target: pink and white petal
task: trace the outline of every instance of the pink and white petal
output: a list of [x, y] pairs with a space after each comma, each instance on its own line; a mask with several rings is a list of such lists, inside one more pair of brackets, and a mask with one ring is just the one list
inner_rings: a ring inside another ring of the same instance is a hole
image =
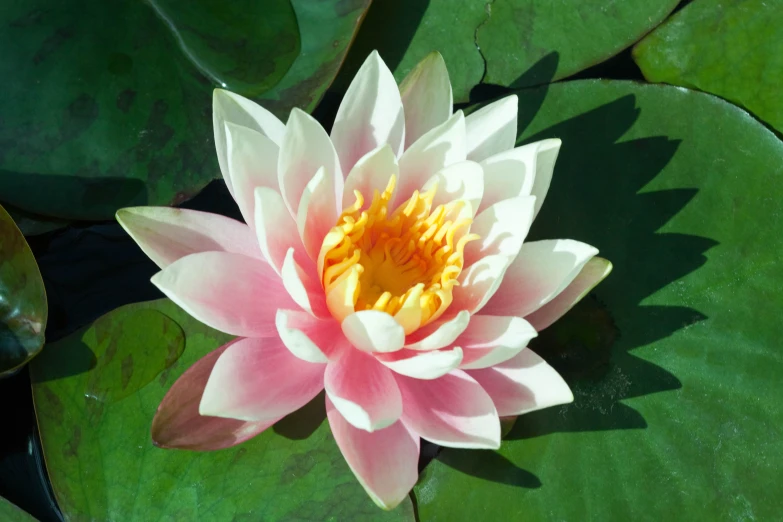
[[230, 177], [230, 184], [233, 188], [233, 195], [246, 222], [251, 228], [255, 228], [255, 188], [264, 187], [277, 191], [279, 186], [277, 172], [278, 153], [279, 148], [271, 139], [256, 131], [227, 121], [225, 130], [228, 159], [228, 173]]
[[535, 215], [537, 215], [543, 204], [550, 185], [556, 160], [558, 156], [561, 145], [561, 140], [557, 139], [549, 139], [538, 142], [536, 161], [535, 179], [530, 194], [536, 197], [536, 204]]
[[429, 131], [405, 150], [399, 161], [400, 175], [395, 194], [390, 208], [394, 208], [411, 197], [414, 191], [420, 189], [432, 175], [447, 166], [465, 160], [465, 120], [462, 111], [457, 111], [445, 122]]
[[489, 255], [501, 255], [507, 257], [510, 263], [516, 257], [528, 233], [533, 220], [535, 198], [531, 196], [522, 196], [506, 199], [496, 203], [477, 215], [469, 231], [478, 234], [480, 238], [467, 244], [464, 250], [464, 266], [469, 266], [480, 259]]
[[199, 413], [203, 415], [259, 422], [277, 419], [294, 411], [305, 405], [323, 389], [323, 376], [326, 365], [306, 362], [293, 355], [276, 336], [264, 339], [252, 338], [241, 339], [229, 346], [218, 359], [208, 379], [199, 407]]
[[517, 257], [511, 264], [505, 274], [502, 285], [485, 306], [484, 313], [488, 315], [510, 315], [525, 317], [549, 302], [569, 285], [576, 277], [587, 262], [597, 254], [598, 250], [587, 244], [572, 240], [542, 240], [523, 244]]
[[285, 346], [297, 357], [305, 361], [313, 363], [324, 363], [328, 362], [329, 357], [343, 337], [338, 323], [331, 319], [319, 319], [303, 311], [279, 309], [276, 315], [276, 325], [279, 336]]
[[501, 363], [515, 356], [527, 346], [531, 339], [537, 336], [536, 330], [524, 319], [511, 316], [504, 317], [500, 316], [475, 315], [471, 319], [471, 323], [463, 334], [455, 342], [463, 347], [464, 355], [460, 369], [476, 369], [488, 367]]
[[474, 379], [461, 370], [454, 370], [450, 373], [434, 380], [421, 380], [397, 375], [397, 379], [404, 403], [403, 422], [423, 438], [445, 447], [496, 449], [500, 447], [500, 424], [498, 414], [491, 398]]
[[438, 187], [433, 202], [433, 207], [456, 200], [466, 200], [470, 205], [471, 209], [470, 216], [473, 216], [481, 201], [484, 188], [483, 170], [478, 163], [471, 161], [463, 161], [449, 165], [432, 176], [424, 185], [422, 190], [427, 190], [434, 186]]
[[255, 191], [255, 228], [259, 246], [265, 258], [277, 273], [281, 273], [284, 260], [288, 250], [292, 248], [304, 254], [304, 247], [299, 236], [295, 220], [291, 216], [279, 192], [266, 187], [258, 187]]
[[566, 404], [573, 401], [573, 395], [569, 387], [558, 373], [542, 359], [530, 349], [524, 349], [515, 357], [499, 365], [489, 368], [467, 372], [479, 383], [492, 399], [500, 416], [520, 415], [552, 406]]
[[354, 347], [368, 353], [385, 353], [392, 352], [402, 349], [405, 339], [405, 333], [403, 327], [388, 313], [375, 310], [362, 310], [347, 316], [341, 323], [342, 330], [345, 336]]
[[275, 316], [277, 308], [296, 308], [295, 304], [286, 291], [274, 270], [265, 262], [239, 254], [223, 252], [204, 252], [187, 256], [173, 263], [152, 277], [151, 281], [168, 297], [192, 316], [206, 325], [229, 334], [245, 337], [267, 337], [276, 335]]
[[518, 99], [516, 95], [511, 95], [490, 104], [467, 116], [465, 120], [466, 132], [467, 159], [475, 161], [482, 161], [490, 157], [513, 148], [516, 140], [517, 130]]
[[359, 285], [360, 267], [355, 265], [341, 275], [330, 289], [326, 295], [327, 306], [331, 314], [338, 322], [342, 322], [347, 316], [355, 312], [355, 308], [356, 296], [359, 290]]
[[434, 51], [429, 54], [413, 68], [400, 85], [401, 96], [405, 114], [405, 148], [409, 147], [422, 136], [445, 121], [451, 116], [453, 103], [452, 90], [445, 61], [439, 52]]
[[356, 428], [346, 420], [327, 396], [326, 401], [326, 410], [332, 434], [347, 463], [359, 482], [374, 502], [380, 507], [387, 510], [392, 509], [405, 499], [418, 479], [419, 436], [399, 421], [386, 428], [372, 432]]
[[330, 317], [326, 302], [326, 298], [321, 284], [315, 277], [315, 264], [307, 258], [303, 266], [297, 261], [294, 249], [290, 248], [286, 254], [281, 271], [281, 278], [284, 287], [293, 301], [303, 309], [314, 316], [324, 318]]
[[458, 278], [459, 285], [453, 288], [453, 300], [451, 309], [466, 310], [473, 315], [483, 308], [495, 293], [504, 281], [504, 275], [509, 265], [508, 257], [501, 255], [490, 255], [482, 258], [463, 270]]
[[453, 317], [447, 320], [435, 321], [419, 329], [407, 336], [406, 341], [405, 348], [418, 351], [425, 351], [443, 348], [450, 345], [464, 332], [468, 325], [470, 320], [470, 313], [465, 310], [461, 310]]
[[307, 185], [319, 169], [323, 167], [331, 181], [335, 191], [333, 198], [335, 205], [342, 199], [343, 177], [338, 157], [331, 140], [320, 124], [313, 117], [294, 107], [290, 114], [278, 156], [278, 171], [280, 191], [292, 216], [297, 217], [301, 199]]
[[165, 268], [172, 263], [186, 256], [196, 253], [214, 251], [239, 253], [261, 260], [262, 256], [252, 230], [243, 223], [220, 215], [192, 210], [166, 207], [131, 207], [117, 210], [116, 219], [147, 256], [161, 268]]
[[225, 129], [225, 123], [230, 122], [259, 132], [270, 139], [274, 143], [279, 146], [282, 142], [285, 126], [276, 116], [254, 102], [234, 93], [221, 89], [214, 89], [213, 94], [213, 129], [219, 165], [229, 189], [233, 193], [233, 188], [230, 182], [229, 165]]
[[334, 181], [325, 168], [321, 166], [307, 184], [302, 194], [297, 216], [297, 228], [308, 255], [313, 261], [317, 260], [325, 236], [336, 223], [338, 217], [337, 202], [335, 198], [335, 188]]
[[371, 355], [356, 349], [345, 343], [329, 362], [324, 377], [324, 384], [327, 395], [344, 418], [356, 428], [370, 432], [383, 429], [395, 423], [402, 414], [402, 398], [392, 371], [385, 367]]
[[547, 328], [566, 313], [604, 279], [608, 276], [612, 269], [612, 263], [604, 258], [592, 257], [584, 266], [577, 277], [561, 292], [557, 296], [540, 308], [525, 318], [539, 331]]
[[374, 354], [377, 360], [398, 374], [418, 379], [429, 380], [439, 378], [460, 366], [463, 359], [463, 350], [459, 347], [453, 347], [448, 349], [423, 351], [404, 349], [391, 353], [380, 353]]
[[364, 207], [368, 207], [376, 190], [380, 193], [384, 191], [392, 175], [399, 178], [399, 166], [396, 157], [387, 143], [369, 152], [359, 159], [351, 169], [345, 181], [342, 203], [342, 208], [346, 208], [354, 204], [356, 198], [354, 192], [358, 190], [364, 198]]
[[351, 169], [358, 160], [367, 153], [388, 142], [396, 156], [400, 155], [403, 149], [405, 128], [404, 113], [399, 89], [391, 72], [380, 57], [377, 51], [373, 51], [360, 68], [346, 92], [336, 115], [331, 134], [331, 138], [340, 159], [340, 163], [346, 171]]
[[[495, 203], [512, 197], [534, 195], [542, 199], [545, 195], [551, 179], [554, 165], [561, 143], [560, 139], [547, 139], [508, 150], [485, 159], [481, 163], [484, 170], [485, 184], [485, 189], [480, 211]], [[539, 179], [541, 190], [534, 192], [535, 179]], [[536, 211], [541, 208], [538, 204]]]
[[220, 355], [238, 340], [233, 340], [201, 358], [180, 376], [168, 391], [159, 405], [152, 423], [151, 434], [153, 442], [157, 447], [207, 451], [221, 449], [237, 445], [257, 435], [273, 424], [277, 419], [266, 421], [252, 422], [216, 417], [203, 416], [199, 414], [199, 405], [210, 374]]

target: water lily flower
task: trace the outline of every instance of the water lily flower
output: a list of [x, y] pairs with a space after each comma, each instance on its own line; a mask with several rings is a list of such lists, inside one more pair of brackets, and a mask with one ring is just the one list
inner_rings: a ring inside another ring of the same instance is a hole
[[554, 138], [517, 147], [517, 97], [508, 96], [468, 115], [454, 110], [446, 65], [438, 52], [427, 56], [399, 85], [375, 51], [361, 67], [341, 103], [330, 135], [308, 114], [294, 108], [285, 124], [257, 104], [223, 89], [214, 91], [214, 133], [220, 169], [246, 223], [207, 213], [173, 208], [138, 207], [119, 210], [116, 218], [161, 270], [151, 281], [173, 301], [205, 325], [238, 337], [201, 359], [181, 376], [162, 401], [153, 423], [153, 439], [159, 446], [203, 450], [221, 449], [250, 439], [325, 391], [327, 416], [334, 439], [359, 482], [378, 506], [389, 509], [401, 502], [416, 483], [420, 438], [448, 447], [497, 449], [501, 441], [499, 416], [514, 416], [574, 400], [564, 379], [526, 345], [539, 331], [553, 323], [608, 274], [612, 266], [592, 246], [570, 239], [525, 242], [529, 227], [544, 202], [561, 142]]

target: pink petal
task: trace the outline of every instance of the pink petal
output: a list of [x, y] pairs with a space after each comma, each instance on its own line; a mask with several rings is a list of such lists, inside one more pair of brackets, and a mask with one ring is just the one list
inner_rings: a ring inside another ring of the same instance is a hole
[[408, 148], [399, 159], [400, 175], [395, 195], [389, 208], [394, 208], [411, 197], [414, 191], [420, 189], [431, 176], [451, 164], [465, 160], [465, 119], [461, 111], [457, 111], [447, 121], [428, 132]]
[[518, 100], [516, 95], [511, 95], [490, 104], [467, 116], [465, 121], [466, 129], [467, 159], [475, 161], [482, 161], [494, 155], [513, 148], [516, 140], [517, 130], [517, 122]]
[[501, 201], [489, 207], [476, 217], [469, 232], [478, 234], [480, 238], [467, 244], [464, 251], [464, 258], [465, 266], [469, 266], [480, 259], [489, 255], [501, 255], [506, 257], [511, 261], [516, 257], [529, 230], [533, 220], [535, 198], [531, 196], [521, 196]]
[[280, 146], [285, 128], [281, 121], [267, 110], [248, 99], [234, 93], [221, 89], [214, 89], [213, 94], [213, 123], [214, 137], [220, 169], [229, 189], [233, 193], [229, 171], [229, 166], [225, 128], [226, 121], [258, 132], [269, 138], [275, 144]]
[[545, 240], [525, 243], [521, 248], [518, 256], [510, 265], [503, 278], [503, 284], [487, 303], [483, 310], [486, 315], [510, 315], [524, 317], [537, 310], [550, 301], [567, 287], [581, 271], [583, 267], [598, 251], [592, 246], [574, 240]]
[[470, 318], [470, 312], [463, 310], [457, 313], [454, 317], [447, 320], [435, 321], [419, 329], [407, 336], [405, 347], [412, 350], [432, 350], [442, 348], [452, 344], [468, 325]]
[[211, 327], [230, 334], [246, 337], [264, 337], [276, 335], [274, 319], [277, 308], [297, 308], [284, 289], [278, 276], [267, 263], [239, 254], [220, 252], [205, 252], [183, 257], [152, 277], [152, 282], [165, 294], [192, 316]]
[[306, 404], [322, 390], [325, 365], [306, 362], [292, 355], [278, 337], [262, 339], [247, 338], [230, 345], [218, 359], [208, 379], [199, 408], [199, 414], [204, 415], [252, 421], [272, 421], [293, 412]]
[[443, 377], [433, 380], [421, 380], [397, 375], [397, 379], [404, 403], [403, 422], [423, 438], [447, 447], [497, 449], [500, 444], [500, 424], [497, 412], [490, 397], [475, 380], [460, 370], [455, 370]]
[[260, 258], [261, 254], [251, 229], [241, 222], [219, 215], [199, 211], [164, 207], [133, 207], [119, 210], [116, 215], [117, 220], [150, 259], [162, 268], [190, 254], [213, 251], [240, 253], [251, 257]]
[[325, 170], [325, 175], [331, 178], [335, 192], [335, 203], [342, 200], [343, 176], [338, 157], [331, 140], [320, 124], [313, 118], [295, 107], [291, 112], [287, 123], [278, 158], [278, 172], [281, 194], [292, 216], [296, 217], [303, 194], [308, 183], [322, 166]]
[[[501, 255], [490, 255], [482, 258], [463, 270], [458, 278], [459, 285], [453, 289], [453, 299], [450, 309], [461, 310], [466, 310], [473, 314], [481, 310], [499, 288], [504, 280], [504, 275], [509, 265], [508, 257]], [[449, 310], [443, 317], [448, 318]]]
[[384, 191], [392, 175], [399, 177], [399, 168], [396, 157], [389, 145], [385, 144], [369, 152], [359, 159], [350, 171], [346, 179], [342, 203], [342, 207], [346, 208], [354, 204], [355, 200], [354, 191], [358, 190], [364, 198], [366, 207], [368, 207], [376, 190], [380, 193]]
[[449, 349], [424, 351], [405, 349], [390, 353], [378, 353], [374, 354], [378, 361], [398, 374], [418, 379], [435, 379], [445, 375], [459, 366], [463, 358], [463, 350], [457, 346]]
[[295, 250], [291, 247], [286, 254], [281, 272], [281, 277], [284, 287], [290, 296], [300, 307], [316, 317], [325, 318], [331, 317], [326, 305], [325, 294], [320, 282], [315, 277], [315, 265], [307, 258], [303, 267], [296, 261]]
[[351, 169], [360, 157], [387, 142], [397, 157], [402, 153], [405, 127], [403, 109], [399, 90], [393, 76], [376, 51], [373, 51], [364, 62], [349, 87], [337, 112], [331, 134], [331, 138], [338, 153], [341, 164], [345, 170]]
[[328, 396], [345, 419], [355, 427], [370, 432], [388, 427], [398, 420], [402, 412], [402, 399], [392, 372], [369, 355], [346, 344], [328, 364], [324, 378], [325, 388]]
[[436, 185], [437, 189], [433, 202], [433, 206], [445, 204], [458, 199], [467, 201], [471, 207], [470, 216], [475, 215], [475, 211], [479, 206], [482, 198], [484, 187], [483, 171], [478, 163], [470, 161], [461, 161], [447, 166], [432, 176], [424, 185], [423, 190], [426, 190]]
[[490, 368], [467, 371], [477, 381], [492, 398], [500, 416], [518, 415], [557, 405], [573, 402], [573, 396], [567, 384], [556, 371], [530, 349], [524, 349], [515, 357], [499, 365]]
[[477, 369], [496, 365], [514, 357], [528, 345], [529, 341], [538, 335], [536, 331], [526, 320], [516, 317], [508, 317], [480, 315], [473, 315], [467, 330], [454, 342], [463, 348], [464, 356], [460, 369]]
[[233, 187], [233, 195], [246, 222], [251, 228], [255, 228], [255, 188], [264, 187], [278, 191], [277, 165], [278, 157], [278, 147], [271, 139], [256, 131], [226, 121], [226, 127], [225, 131], [229, 174], [231, 179], [229, 184]]
[[199, 405], [210, 374], [218, 358], [226, 349], [238, 340], [234, 340], [207, 354], [182, 374], [168, 391], [158, 408], [152, 423], [151, 435], [154, 443], [159, 447], [185, 449], [203, 451], [215, 450], [234, 446], [257, 435], [273, 424], [276, 420], [252, 422], [224, 418], [203, 416], [199, 414]]
[[342, 330], [345, 336], [355, 348], [370, 353], [380, 353], [393, 352], [401, 349], [405, 341], [405, 335], [403, 327], [388, 313], [374, 310], [364, 310], [348, 315], [341, 323]]
[[608, 276], [612, 269], [612, 262], [599, 257], [594, 257], [587, 262], [574, 280], [561, 292], [557, 296], [534, 312], [525, 317], [539, 332], [548, 327], [560, 318], [585, 296], [606, 277]]
[[327, 363], [330, 355], [335, 349], [339, 342], [343, 341], [343, 335], [336, 320], [328, 319], [319, 319], [306, 312], [279, 309], [276, 316], [276, 326], [280, 337], [284, 345], [297, 357], [310, 363]]
[[346, 420], [327, 397], [326, 402], [326, 410], [331, 430], [336, 442], [349, 466], [362, 486], [375, 503], [383, 509], [392, 509], [405, 499], [418, 479], [419, 437], [399, 421], [386, 428], [372, 432], [358, 429]]
[[288, 250], [292, 248], [306, 256], [294, 219], [290, 214], [280, 194], [275, 190], [264, 187], [257, 187], [255, 191], [255, 228], [260, 249], [266, 259], [279, 275], [282, 270], [282, 266]]
[[451, 116], [453, 103], [452, 90], [445, 62], [439, 52], [433, 51], [424, 58], [406, 77], [400, 85], [401, 98], [405, 113], [405, 148], [409, 147], [422, 136], [445, 121]]
[[[307, 253], [312, 260], [317, 260], [325, 235], [335, 226], [338, 217], [337, 204], [335, 197], [335, 187], [333, 178], [329, 176], [325, 168], [321, 167], [307, 184], [301, 198], [296, 219], [298, 232]], [[342, 192], [342, 183], [340, 188]]]

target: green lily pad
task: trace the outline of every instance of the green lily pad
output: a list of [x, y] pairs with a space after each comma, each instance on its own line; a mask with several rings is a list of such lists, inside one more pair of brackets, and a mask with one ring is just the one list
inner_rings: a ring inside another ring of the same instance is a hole
[[[105, 315], [92, 326], [48, 346], [31, 368], [33, 391], [44, 455], [55, 495], [67, 521], [100, 520], [146, 521], [164, 519], [191, 520], [379, 520], [414, 521], [410, 499], [391, 512], [380, 511], [364, 492], [345, 463], [324, 419], [323, 397], [254, 438], [233, 448], [211, 452], [196, 452], [155, 448], [150, 437], [150, 426], [158, 404], [177, 378], [201, 357], [231, 339], [195, 321], [168, 299], [125, 306]], [[134, 360], [130, 373], [125, 371], [127, 356]], [[176, 358], [183, 334], [185, 350]]]
[[66, 227], [70, 223], [67, 221], [33, 214], [11, 207], [6, 207], [6, 209], [22, 233], [27, 237], [43, 234]]
[[416, 490], [421, 522], [461, 520], [775, 520], [783, 507], [777, 456], [783, 454], [783, 409], [775, 394], [783, 369], [779, 346], [783, 325], [777, 312], [783, 302], [783, 271], [780, 263], [783, 223], [783, 142], [744, 111], [716, 97], [675, 87], [593, 80], [569, 82], [520, 92], [520, 112], [534, 115], [521, 128], [520, 143], [556, 136], [564, 140], [550, 189], [530, 238], [571, 237], [597, 246], [614, 265], [614, 272], [559, 322], [543, 332], [532, 347], [560, 372], [574, 390], [575, 403], [520, 416], [498, 452], [444, 449], [427, 468]]
[[644, 75], [650, 82], [661, 82], [697, 89], [718, 95], [742, 106], [779, 131], [783, 133], [783, 92], [780, 87], [783, 81], [783, 6], [780, 1], [754, 0], [695, 0], [634, 46], [633, 56]]
[[339, 88], [344, 89], [370, 50], [377, 49], [400, 82], [430, 51], [437, 50], [443, 55], [448, 68], [456, 104], [468, 102], [472, 88], [481, 83], [518, 87], [538, 85], [569, 76], [603, 61], [631, 45], [662, 21], [678, 4], [680, 0], [628, 0], [608, 3], [604, 0], [497, 0], [484, 2], [471, 0], [374, 0], [338, 80]]
[[45, 329], [47, 320], [47, 300], [42, 278], [34, 257], [24, 237], [8, 213], [0, 205], [0, 376], [15, 371], [38, 353], [43, 346]]
[[0, 58], [0, 72], [12, 79], [0, 103], [0, 193], [3, 201], [32, 213], [69, 219], [110, 219], [119, 207], [178, 204], [194, 195], [219, 174], [212, 141], [211, 90], [221, 86], [257, 100], [270, 95], [281, 108], [303, 103], [311, 108], [331, 80], [353, 34], [367, 0], [312, 2], [281, 0], [224, 2], [216, 0], [198, 0], [194, 2], [118, 0], [109, 5], [101, 0], [37, 0], [11, 5], [0, 13], [0, 47], [6, 50]]
[[0, 520], [7, 522], [34, 522], [37, 520], [27, 513], [0, 496]]

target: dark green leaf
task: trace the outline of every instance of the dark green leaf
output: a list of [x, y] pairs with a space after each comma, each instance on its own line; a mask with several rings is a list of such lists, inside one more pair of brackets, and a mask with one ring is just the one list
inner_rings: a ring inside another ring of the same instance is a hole
[[35, 522], [36, 519], [27, 513], [0, 496], [0, 520], [7, 522]]
[[45, 290], [36, 261], [24, 237], [8, 213], [0, 205], [0, 376], [7, 372], [11, 372], [23, 365], [40, 351], [44, 342], [44, 334], [47, 318], [47, 303]]
[[783, 35], [783, 2], [777, 0], [695, 0], [634, 47], [634, 58], [648, 80], [694, 88], [721, 96], [744, 107], [779, 131], [783, 132]]
[[[250, 441], [230, 449], [205, 453], [161, 449], [152, 445], [149, 428], [159, 402], [178, 376], [199, 358], [229, 340], [227, 336], [198, 323], [167, 299], [123, 307], [111, 312], [87, 329], [47, 346], [30, 372], [44, 453], [56, 497], [67, 521], [100, 520], [146, 521], [164, 519], [189, 520], [341, 520], [414, 520], [410, 499], [391, 513], [376, 508], [353, 476], [335, 444], [324, 418], [323, 396]], [[176, 360], [183, 333], [185, 350]], [[123, 362], [132, 357], [132, 366]]]
[[42, 234], [63, 228], [68, 225], [67, 221], [29, 213], [12, 207], [7, 206], [6, 209], [20, 230], [26, 237], [38, 235]]
[[224, 2], [215, 0], [184, 2], [172, 0], [61, 1], [36, 0], [10, 5], [0, 13], [0, 45], [5, 51], [0, 59], [0, 72], [10, 79], [0, 105], [0, 193], [4, 201], [29, 212], [72, 219], [107, 219], [123, 206], [177, 204], [189, 198], [219, 174], [212, 141], [211, 90], [221, 86], [250, 97], [275, 99], [278, 114], [296, 104], [311, 109], [332, 79], [352, 37], [367, 0], [313, 2], [281, 0]]
[[782, 335], [783, 273], [781, 265], [783, 218], [783, 142], [741, 110], [715, 97], [674, 87], [641, 85], [628, 82], [578, 81], [520, 92], [520, 113], [534, 115], [521, 131], [521, 143], [555, 136], [564, 140], [551, 188], [530, 238], [568, 237], [596, 245], [614, 265], [614, 271], [592, 294], [559, 322], [543, 332], [532, 347], [564, 376], [574, 391], [575, 403], [522, 416], [497, 453], [446, 449], [428, 467], [416, 491], [421, 522], [461, 520], [775, 520], [783, 507], [778, 459], [783, 452], [783, 410], [776, 394], [783, 368], [779, 347]]

